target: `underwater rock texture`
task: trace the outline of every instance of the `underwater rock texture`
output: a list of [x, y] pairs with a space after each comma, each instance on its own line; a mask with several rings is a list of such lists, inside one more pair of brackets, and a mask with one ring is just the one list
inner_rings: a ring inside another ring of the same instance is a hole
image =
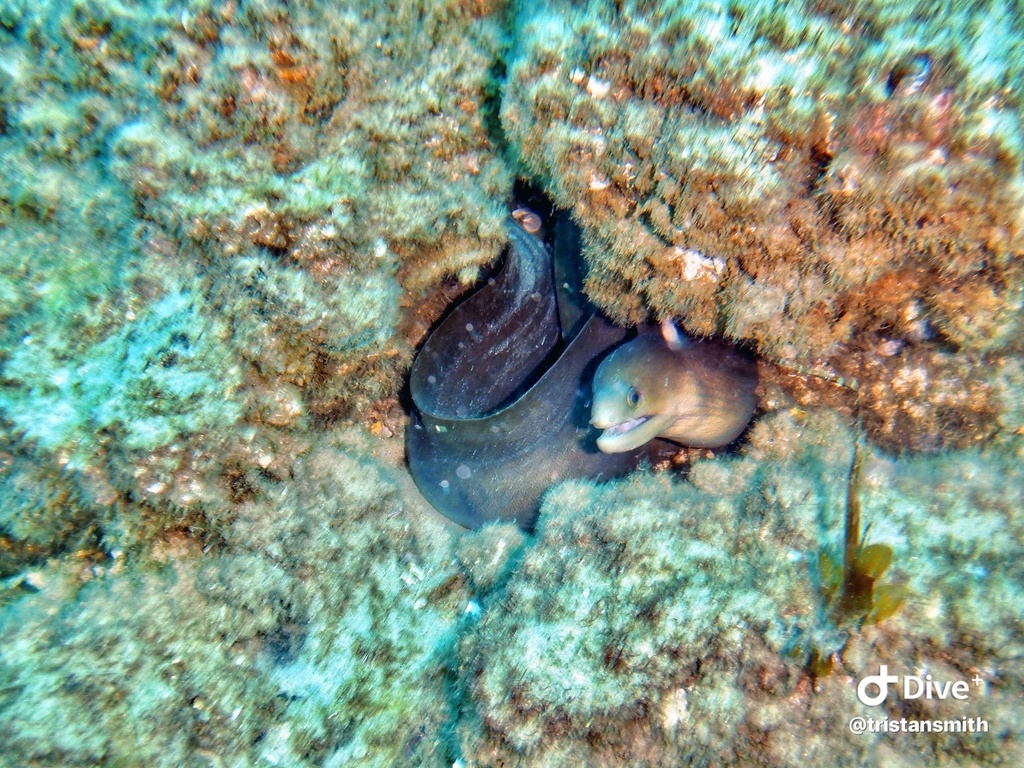
[[257, 498], [241, 505], [220, 546], [204, 553], [196, 542], [177, 532], [154, 537], [150, 552], [140, 560], [123, 555], [95, 563], [68, 562], [26, 572], [14, 588], [25, 593], [0, 619], [0, 739], [17, 764], [56, 765], [139, 764], [173, 766], [210, 763], [283, 765], [440, 765], [450, 750], [442, 731], [452, 716], [446, 688], [456, 635], [469, 598], [467, 581], [452, 560], [450, 539], [438, 517], [411, 512], [401, 498], [395, 471], [383, 468], [358, 435], [347, 435], [344, 446], [319, 445], [294, 466], [294, 484], [261, 480]]
[[994, 435], [1003, 410], [993, 383], [1007, 373], [1008, 355], [1020, 356], [1024, 327], [1024, 241], [1021, 230], [1024, 68], [1014, 52], [1024, 39], [1019, 10], [1000, 3], [939, 8], [912, 3], [868, 3], [851, 12], [842, 4], [615, 3], [590, 1], [521, 3], [502, 111], [502, 124], [519, 159], [582, 224], [591, 271], [587, 285], [592, 299], [619, 321], [636, 322], [647, 314], [676, 319], [695, 334], [722, 334], [748, 342], [769, 359], [860, 383], [865, 420], [875, 442], [893, 450], [965, 446]]
[[311, 423], [325, 426], [359, 412], [383, 432], [389, 409], [418, 336], [441, 308], [421, 297], [444, 279], [469, 281], [500, 249], [511, 174], [495, 152], [485, 125], [493, 111], [490, 72], [502, 42], [493, 7], [398, 3], [346, 8], [296, 6], [271, 0], [251, 3], [155, 3], [138, 7], [105, 2], [8, 4], [0, 12], [0, 157], [4, 181], [0, 205], [0, 425], [7, 469], [0, 495], [10, 501], [0, 513], [0, 574], [60, 549], [131, 546], [121, 532], [135, 524], [131, 504], [143, 503], [156, 526], [186, 527], [211, 541], [253, 472], [284, 476]]
[[[547, 495], [536, 540], [503, 588], [488, 597], [480, 624], [461, 642], [462, 674], [479, 718], [461, 724], [464, 752], [477, 765], [888, 765], [897, 748], [905, 765], [934, 765], [940, 754], [968, 756], [973, 765], [1023, 757], [1019, 739], [1024, 722], [1013, 706], [1024, 692], [1023, 639], [1019, 618], [1023, 526], [1017, 513], [1024, 499], [1018, 459], [974, 452], [904, 461], [868, 460], [858, 491], [871, 543], [888, 544], [896, 555], [885, 580], [902, 585], [908, 596], [898, 612], [875, 627], [838, 626], [828, 617], [818, 567], [820, 552], [840, 553], [852, 434], [832, 415], [779, 412], [757, 426], [744, 457], [698, 461], [687, 483], [645, 473], [603, 487], [584, 482], [564, 482]], [[973, 689], [968, 701], [888, 701], [880, 708], [865, 707], [856, 700], [855, 682], [883, 663], [899, 674], [932, 673], [938, 679], [966, 679], [979, 672], [985, 690]], [[847, 725], [851, 716], [897, 718], [988, 717], [993, 729], [985, 735], [901, 736], [914, 748], [905, 750], [880, 734], [850, 735]], [[815, 680], [807, 670], [807, 647], [835, 660], [832, 674]]]
[[[839, 551], [853, 433], [834, 415], [782, 409], [758, 424], [744, 456], [696, 461], [687, 481], [645, 472], [605, 487], [580, 480], [562, 484], [548, 494], [535, 541], [511, 525], [451, 536], [438, 516], [413, 498], [409, 479], [378, 440], [348, 431], [311, 448], [285, 480], [258, 479], [219, 545], [205, 552], [184, 533], [157, 534], [146, 557], [53, 561], [8, 583], [0, 632], [0, 734], [12, 753], [41, 765], [86, 765], [140, 759], [157, 766], [195, 760], [282, 765], [564, 765], [762, 764], [803, 766], [892, 764], [897, 749], [909, 767], [967, 755], [976, 766], [1021, 760], [1024, 637], [1019, 620], [1022, 545], [1020, 458], [973, 451], [892, 461], [869, 456], [858, 491], [872, 542], [891, 545], [897, 557], [885, 579], [905, 586], [906, 604], [877, 627], [836, 626], [827, 618], [817, 567], [819, 553]], [[889, 702], [874, 710], [857, 704], [853, 684], [882, 662], [895, 671], [961, 680], [980, 673], [986, 685], [966, 702]], [[989, 735], [908, 737], [914, 749], [897, 748], [891, 737], [849, 735], [849, 716], [982, 718], [991, 723]], [[808, 644], [836, 657], [832, 674], [814, 681], [805, 667]]]

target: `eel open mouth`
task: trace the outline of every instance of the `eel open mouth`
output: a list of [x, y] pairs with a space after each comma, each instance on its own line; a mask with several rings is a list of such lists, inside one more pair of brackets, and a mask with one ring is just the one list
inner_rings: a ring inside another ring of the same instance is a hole
[[660, 414], [649, 415], [633, 418], [605, 428], [597, 440], [597, 446], [603, 453], [618, 453], [632, 450], [644, 444], [658, 435], [665, 425], [665, 418]]
[[604, 429], [602, 435], [605, 436], [619, 436], [647, 422], [650, 417], [646, 416], [641, 416]]

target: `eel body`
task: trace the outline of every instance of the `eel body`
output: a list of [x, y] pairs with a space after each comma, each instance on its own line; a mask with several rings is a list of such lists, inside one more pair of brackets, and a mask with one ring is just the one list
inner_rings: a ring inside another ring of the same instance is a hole
[[574, 336], [563, 339], [561, 316], [568, 316], [556, 297], [551, 253], [540, 240], [510, 221], [510, 240], [502, 272], [453, 310], [429, 337], [414, 361], [410, 375], [410, 392], [414, 407], [405, 441], [411, 474], [426, 499], [443, 514], [463, 526], [474, 528], [493, 521], [513, 521], [526, 529], [533, 529], [541, 496], [552, 483], [572, 477], [609, 478], [634, 470], [643, 460], [665, 456], [670, 446], [657, 440], [613, 455], [597, 449], [597, 431], [590, 423], [591, 378], [600, 358], [624, 339], [627, 333], [591, 311]]

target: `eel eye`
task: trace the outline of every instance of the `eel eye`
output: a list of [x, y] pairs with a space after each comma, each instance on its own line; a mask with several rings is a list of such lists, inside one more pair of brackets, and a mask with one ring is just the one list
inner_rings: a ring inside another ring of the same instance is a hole
[[627, 401], [630, 406], [636, 406], [639, 402], [640, 398], [640, 394], [635, 388], [631, 388], [627, 394]]

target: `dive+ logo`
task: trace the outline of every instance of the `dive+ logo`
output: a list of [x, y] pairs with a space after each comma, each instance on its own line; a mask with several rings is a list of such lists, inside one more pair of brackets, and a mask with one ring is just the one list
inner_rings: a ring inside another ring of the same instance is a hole
[[[965, 680], [945, 681], [934, 680], [930, 673], [923, 676], [889, 674], [887, 665], [880, 665], [879, 674], [867, 676], [860, 680], [857, 686], [857, 696], [861, 703], [867, 706], [877, 706], [885, 700], [889, 692], [890, 685], [896, 686], [897, 695], [904, 700], [921, 699], [934, 699], [941, 700], [948, 699], [967, 700], [969, 695], [969, 682]], [[976, 673], [970, 681], [979, 688], [985, 681]]]

